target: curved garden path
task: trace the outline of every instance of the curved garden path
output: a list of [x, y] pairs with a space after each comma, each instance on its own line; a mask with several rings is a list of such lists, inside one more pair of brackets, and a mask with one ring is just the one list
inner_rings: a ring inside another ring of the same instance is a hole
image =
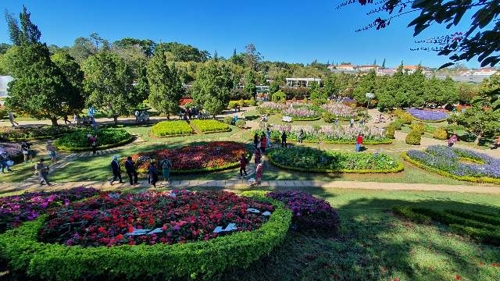
[[[364, 182], [356, 181], [321, 181], [282, 180], [278, 181], [263, 181], [262, 186], [278, 189], [311, 188], [331, 189], [335, 188], [358, 189], [393, 190], [436, 191], [500, 194], [500, 186], [486, 185], [453, 185], [397, 183]], [[0, 193], [19, 191], [48, 190], [72, 188], [78, 186], [90, 186], [101, 189], [118, 189], [129, 186], [125, 184], [117, 184], [110, 186], [108, 182], [97, 181], [56, 183], [50, 187], [39, 187], [38, 177], [32, 176], [19, 183], [0, 183]], [[255, 169], [254, 160], [247, 168], [249, 175], [242, 179], [237, 178], [230, 180], [193, 180], [173, 181], [171, 186], [178, 188], [195, 187], [211, 187], [225, 189], [239, 189], [244, 190], [249, 188], [246, 179], [252, 177]], [[445, 145], [445, 141], [427, 138], [422, 138], [421, 146], [384, 146], [372, 147], [368, 146], [369, 150], [374, 149], [384, 151], [401, 152], [411, 149], [424, 149], [430, 145]], [[82, 152], [80, 153], [62, 153], [56, 163], [51, 166], [52, 172], [63, 167], [73, 159], [91, 156], [91, 152]], [[128, 146], [134, 146], [141, 142], [140, 138], [122, 147], [96, 151], [98, 155], [109, 155], [118, 154], [121, 149]], [[481, 152], [500, 159], [500, 149], [494, 150], [486, 150], [468, 146], [458, 142], [456, 146]], [[374, 118], [379, 112], [372, 108], [368, 113], [373, 117], [367, 124], [371, 126], [385, 126], [387, 123], [373, 123]], [[48, 121], [31, 121], [27, 122], [19, 121], [22, 126], [35, 126], [48, 123]], [[395, 141], [403, 143], [407, 134], [396, 130]], [[247, 121], [247, 128], [259, 128], [259, 121]], [[149, 184], [143, 183], [132, 188], [140, 189], [149, 188]], [[246, 110], [239, 112], [229, 112], [230, 115], [244, 116]], [[108, 117], [96, 120], [100, 123], [112, 122]], [[119, 122], [134, 122], [134, 118], [121, 118]], [[234, 133], [231, 138], [241, 138], [242, 131]], [[38, 142], [35, 147], [43, 148], [43, 142]], [[333, 146], [331, 149], [346, 149]], [[156, 121], [161, 118], [151, 118]], [[0, 125], [7, 125], [5, 121]]]

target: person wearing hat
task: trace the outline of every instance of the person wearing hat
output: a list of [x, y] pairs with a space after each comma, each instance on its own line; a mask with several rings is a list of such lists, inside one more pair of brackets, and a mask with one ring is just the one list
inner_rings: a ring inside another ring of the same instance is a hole
[[113, 156], [113, 159], [111, 163], [111, 167], [113, 175], [113, 178], [110, 179], [110, 185], [113, 185], [113, 182], [118, 179], [120, 183], [123, 183], [121, 175], [120, 166], [118, 160], [118, 156], [114, 155], [116, 156]]
[[49, 166], [45, 165], [44, 163], [44, 159], [42, 158], [40, 158], [38, 162], [35, 165], [35, 175], [36, 173], [39, 177], [40, 181], [40, 185], [46, 184], [49, 186], [53, 185], [49, 182], [48, 177], [49, 170]]

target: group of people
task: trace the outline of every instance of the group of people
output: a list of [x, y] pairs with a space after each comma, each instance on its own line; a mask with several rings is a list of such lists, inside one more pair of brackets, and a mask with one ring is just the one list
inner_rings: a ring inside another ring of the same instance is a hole
[[[161, 169], [161, 173], [164, 181], [163, 185], [168, 186], [170, 182], [170, 174], [172, 166], [172, 162], [165, 156], [158, 162], [151, 158], [147, 172], [148, 176], [148, 183], [156, 188], [159, 180], [159, 169]], [[128, 156], [124, 164], [127, 175], [129, 179], [130, 185], [136, 185], [140, 184], [138, 181], [138, 175], [136, 165], [131, 156]], [[111, 186], [115, 181], [119, 180], [120, 183], [124, 183], [122, 179], [121, 172], [121, 166], [119, 161], [119, 157], [115, 155], [112, 159], [111, 165], [111, 169], [113, 176], [109, 181]]]

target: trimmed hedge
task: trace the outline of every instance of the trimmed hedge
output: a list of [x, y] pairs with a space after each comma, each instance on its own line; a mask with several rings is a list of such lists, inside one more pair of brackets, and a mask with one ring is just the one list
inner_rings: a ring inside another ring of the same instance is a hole
[[420, 145], [421, 141], [421, 137], [422, 133], [419, 131], [415, 130], [411, 130], [407, 135], [405, 139], [405, 143], [407, 144], [414, 145]]
[[408, 219], [417, 223], [426, 224], [430, 223], [432, 219], [428, 216], [414, 212], [411, 207], [403, 206], [394, 206], [392, 209], [393, 213], [397, 215], [402, 216]]
[[[54, 144], [59, 150], [68, 151], [87, 151], [92, 149], [88, 141], [87, 135], [90, 134], [94, 135], [96, 133], [91, 129], [81, 129], [77, 131], [63, 136], [55, 141]], [[115, 128], [105, 128], [97, 130], [97, 142], [98, 144], [97, 149], [105, 149], [120, 146], [131, 142], [135, 139], [130, 133], [123, 129]]]
[[35, 127], [20, 127], [14, 128], [6, 127], [0, 128], [0, 139], [11, 141], [31, 140], [38, 139], [42, 139], [55, 138], [62, 135], [70, 133], [80, 129], [74, 127], [64, 126], [44, 126], [39, 128]]
[[168, 280], [176, 278], [184, 278], [212, 280], [214, 276], [229, 267], [247, 267], [253, 262], [270, 253], [273, 249], [284, 241], [291, 222], [291, 212], [280, 202], [262, 197], [257, 197], [259, 201], [271, 202], [276, 207], [268, 222], [255, 231], [234, 233], [206, 241], [192, 243], [168, 245], [165, 244], [86, 248], [78, 247], [70, 247], [58, 244], [48, 244], [36, 242], [38, 233], [45, 219], [45, 215], [32, 222], [28, 222], [16, 229], [10, 230], [0, 236], [0, 257], [8, 262], [9, 269], [26, 274], [30, 277], [52, 280], [79, 280], [95, 278], [99, 279], [138, 280], [142, 278], [155, 278]]
[[185, 120], [175, 120], [173, 121], [163, 121], [156, 124], [151, 128], [150, 132], [153, 136], [160, 137], [167, 137], [180, 136], [189, 135], [193, 133], [194, 131]]
[[228, 125], [223, 123], [216, 120], [191, 120], [190, 123], [194, 129], [200, 132], [205, 133], [209, 133], [226, 132], [231, 131], [231, 129]]

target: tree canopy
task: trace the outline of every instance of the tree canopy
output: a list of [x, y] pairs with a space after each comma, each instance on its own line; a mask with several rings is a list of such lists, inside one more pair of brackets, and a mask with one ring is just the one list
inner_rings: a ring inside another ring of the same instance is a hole
[[[414, 48], [414, 50], [430, 50], [437, 51], [439, 55], [448, 56], [451, 62], [441, 67], [445, 67], [460, 61], [468, 61], [476, 57], [481, 66], [495, 66], [500, 60], [500, 43], [500, 21], [498, 21], [500, 1], [496, 0], [420, 0], [415, 1], [407, 0], [384, 0], [380, 1], [366, 0], [357, 0], [360, 5], [375, 5], [368, 15], [380, 15], [374, 19], [371, 23], [357, 31], [373, 28], [379, 29], [388, 27], [393, 20], [405, 14], [414, 13], [419, 14], [407, 25], [414, 28], [415, 37], [434, 24], [443, 25], [448, 29], [455, 27], [468, 15], [472, 19], [468, 30], [459, 31], [437, 37], [416, 41], [420, 43], [437, 44], [437, 47], [424, 47]], [[355, 2], [354, 0], [347, 0], [336, 7], [340, 8]], [[386, 13], [384, 17], [379, 14]]]

